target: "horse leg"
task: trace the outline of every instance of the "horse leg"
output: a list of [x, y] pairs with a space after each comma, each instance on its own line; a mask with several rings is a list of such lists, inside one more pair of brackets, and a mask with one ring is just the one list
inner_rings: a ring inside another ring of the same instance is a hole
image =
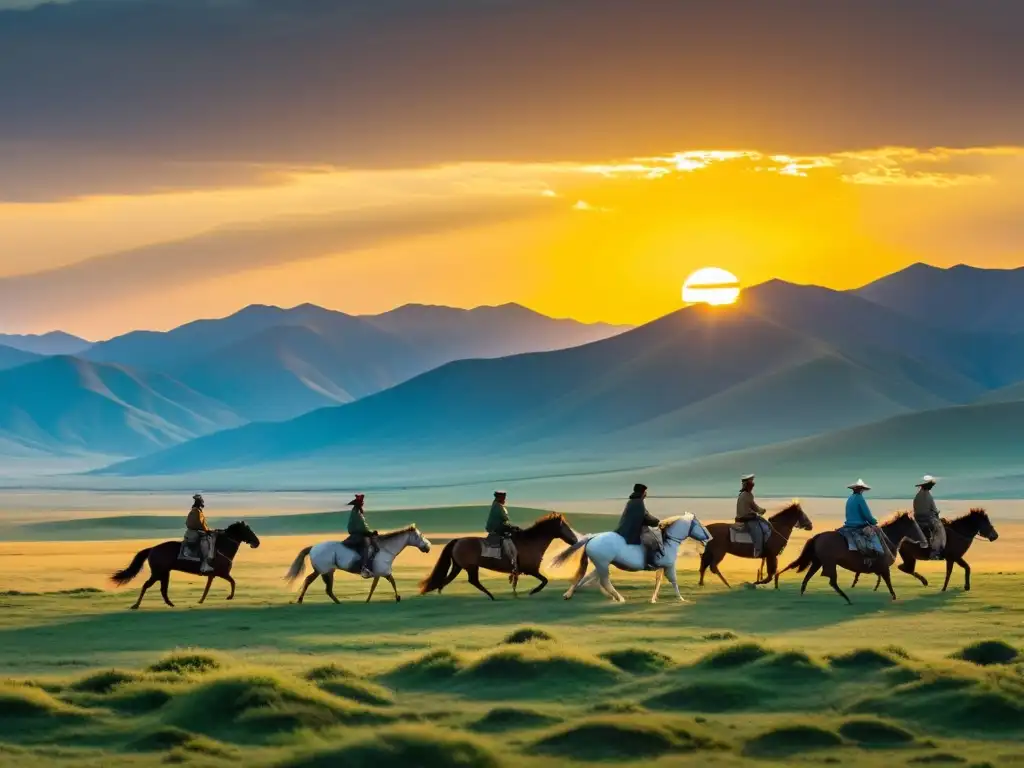
[[945, 581], [942, 590], [944, 593], [947, 589], [951, 576], [954, 563], [953, 559], [946, 559], [946, 572]]
[[890, 570], [885, 568], [880, 575], [880, 579], [884, 580], [890, 593], [892, 599], [894, 602], [897, 598], [892, 585], [891, 580]]
[[479, 567], [467, 567], [466, 570], [469, 583], [485, 594], [493, 601], [495, 600], [494, 596], [482, 584], [479, 579]]
[[859, 580], [859, 576], [862, 574], [859, 571], [855, 573], [855, 574], [853, 582], [851, 584], [851, 588], [855, 588], [856, 587]]
[[308, 589], [316, 579], [320, 578], [320, 574], [314, 570], [312, 573], [307, 576], [296, 602], [299, 604], [303, 603], [304, 595]]
[[334, 572], [332, 571], [327, 573], [323, 574], [323, 579], [325, 583], [325, 589], [326, 593], [335, 604], [340, 604], [340, 600], [335, 595], [333, 590], [334, 580]]
[[758, 585], [768, 584], [772, 581], [778, 568], [778, 560], [777, 555], [768, 553], [763, 560], [764, 575], [759, 574], [759, 578], [755, 583]]
[[379, 582], [379, 577], [374, 577], [366, 602], [369, 603]]
[[438, 589], [439, 593], [446, 587], [453, 582], [458, 575], [462, 572], [462, 567], [458, 564], [453, 562], [452, 570], [446, 577], [445, 581]]
[[928, 581], [924, 576], [916, 572], [916, 559], [912, 557], [907, 557], [901, 550], [901, 557], [903, 561], [897, 568], [901, 571], [916, 578], [923, 586], [928, 586]]
[[225, 574], [222, 578], [229, 583], [230, 587], [231, 587], [229, 595], [225, 599], [229, 601], [234, 599], [235, 593], [236, 583], [230, 574]]
[[717, 563], [712, 563], [711, 568], [712, 572], [716, 574], [720, 579], [726, 587], [731, 589], [730, 585], [724, 576], [719, 569]]
[[170, 572], [165, 572], [160, 579], [160, 588], [162, 597], [165, 603], [170, 607], [175, 607], [173, 603], [170, 600], [168, 594], [169, 580]]
[[612, 599], [619, 603], [625, 603], [626, 601], [624, 597], [616, 590], [610, 579], [609, 569], [606, 567], [600, 574], [601, 585], [606, 591]]
[[596, 579], [598, 575], [596, 570], [594, 570], [582, 577], [564, 593], [563, 598], [567, 600], [571, 599], [577, 590], [589, 584]]
[[841, 589], [838, 584], [837, 569], [835, 564], [830, 564], [830, 567], [826, 569], [823, 565], [823, 573], [828, 577], [830, 586], [849, 604], [852, 604], [848, 597]]
[[805, 592], [809, 582], [814, 575], [821, 569], [821, 563], [814, 562], [809, 568], [802, 582], [800, 594], [803, 595]]
[[400, 602], [401, 598], [399, 594], [397, 589], [397, 585], [392, 574], [386, 574], [384, 577], [390, 584], [392, 586], [394, 593], [396, 602]]
[[965, 591], [970, 591], [971, 587], [970, 583], [971, 569], [968, 563], [962, 557], [958, 557], [953, 561], [965, 571], [965, 585], [964, 587]]
[[534, 573], [528, 574], [533, 576], [538, 579], [541, 583], [536, 587], [528, 594], [534, 595], [538, 593], [545, 588], [549, 581], [549, 580], [538, 571]]
[[651, 605], [657, 603], [663, 579], [663, 570], [656, 571], [654, 590], [650, 600]]
[[146, 581], [142, 587], [136, 602], [131, 606], [131, 610], [137, 610], [139, 607], [144, 596], [148, 589], [158, 581], [159, 581], [159, 577], [155, 575], [151, 574], [150, 578]]
[[876, 580], [876, 584], [873, 591], [877, 592], [880, 586], [882, 580], [880, 575], [878, 575]]
[[674, 568], [670, 569], [665, 568], [665, 573], [673, 587], [678, 600], [683, 603], [689, 602], [682, 596], [679, 588], [677, 575]]
[[208, 595], [210, 589], [215, 575], [209, 575], [204, 591], [201, 598], [198, 602], [199, 604], [203, 604]]

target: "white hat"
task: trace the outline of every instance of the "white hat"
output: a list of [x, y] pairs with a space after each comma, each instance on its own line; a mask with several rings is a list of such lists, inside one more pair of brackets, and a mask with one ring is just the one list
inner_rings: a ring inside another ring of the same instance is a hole
[[852, 490], [860, 489], [865, 490], [869, 490], [872, 488], [861, 479], [860, 478], [857, 482], [846, 487]]
[[930, 475], [924, 475], [921, 481], [916, 485], [919, 487], [929, 484], [934, 484], [938, 482], [938, 478], [936, 478]]
[[755, 479], [755, 474], [746, 474], [748, 475], [743, 475], [741, 478], [741, 482], [744, 482]]

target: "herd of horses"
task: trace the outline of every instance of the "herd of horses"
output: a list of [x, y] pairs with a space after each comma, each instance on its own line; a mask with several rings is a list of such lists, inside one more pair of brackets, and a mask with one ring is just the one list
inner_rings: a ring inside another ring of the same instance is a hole
[[[897, 599], [889, 573], [897, 552], [902, 561], [897, 569], [929, 584], [916, 570], [917, 561], [930, 559], [927, 538], [909, 512], [898, 512], [880, 526], [892, 556], [869, 557], [849, 547], [840, 531], [827, 531], [810, 536], [796, 560], [779, 571], [779, 559], [795, 529], [813, 531], [812, 522], [797, 501], [765, 519], [771, 531], [757, 557], [751, 544], [730, 537], [731, 522], [705, 524], [689, 513], [664, 519], [659, 526], [663, 547], [654, 564], [655, 586], [650, 602], [656, 603], [665, 578], [672, 585], [679, 600], [685, 602], [679, 590], [676, 565], [683, 542], [689, 539], [702, 545], [698, 585], [702, 587], [708, 569], [730, 586], [718, 567], [727, 555], [761, 561], [756, 585], [778, 584], [780, 576], [790, 570], [805, 574], [800, 594], [819, 571], [849, 604], [850, 599], [838, 585], [838, 568], [854, 572], [853, 587], [863, 572], [877, 575], [875, 591], [884, 580], [893, 600]], [[615, 602], [626, 602], [610, 580], [611, 567], [628, 572], [647, 571], [643, 547], [628, 544], [616, 532], [577, 535], [563, 514], [551, 512], [513, 535], [518, 557], [516, 573], [506, 559], [485, 557], [485, 538], [461, 537], [447, 541], [433, 569], [419, 585], [419, 594], [440, 593], [464, 571], [469, 583], [494, 601], [494, 596], [480, 581], [480, 570], [506, 573], [516, 595], [520, 576], [530, 576], [540, 582], [529, 594], [539, 593], [549, 582], [540, 569], [546, 553], [556, 538], [568, 546], [552, 560], [559, 567], [580, 552], [580, 563], [564, 598], [570, 600], [577, 590], [597, 579], [601, 591]], [[200, 603], [204, 602], [215, 578], [226, 580], [231, 588], [228, 601], [235, 596], [235, 582], [231, 575], [232, 563], [243, 543], [257, 549], [261, 541], [246, 521], [238, 521], [217, 533], [214, 572], [200, 575], [199, 562], [180, 558], [180, 541], [170, 541], [139, 551], [128, 566], [110, 577], [116, 585], [126, 585], [148, 564], [151, 572], [132, 608], [137, 609], [148, 589], [158, 583], [164, 603], [173, 607], [167, 591], [173, 570], [208, 577]], [[309, 587], [318, 579], [324, 580], [326, 594], [338, 604], [333, 588], [335, 572], [359, 573], [360, 554], [335, 540], [301, 549], [284, 577], [290, 583], [303, 576], [308, 558], [313, 570], [305, 579], [296, 602], [301, 603]], [[977, 508], [952, 521], [942, 520], [947, 536], [942, 558], [947, 565], [943, 591], [947, 590], [954, 564], [965, 570], [965, 590], [970, 590], [970, 567], [963, 557], [978, 536], [993, 542], [999, 537], [985, 510]], [[396, 602], [401, 600], [392, 572], [395, 560], [409, 546], [429, 553], [432, 544], [414, 524], [379, 536], [379, 551], [371, 564], [373, 580], [366, 601], [371, 599], [381, 578], [391, 584]]]

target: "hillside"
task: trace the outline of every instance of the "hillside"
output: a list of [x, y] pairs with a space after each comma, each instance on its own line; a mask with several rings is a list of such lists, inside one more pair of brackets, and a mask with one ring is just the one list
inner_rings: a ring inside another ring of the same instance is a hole
[[5, 346], [42, 356], [55, 355], [74, 355], [82, 353], [91, 346], [91, 342], [73, 335], [59, 331], [56, 331], [38, 335], [0, 334], [0, 346]]
[[0, 344], [0, 371], [18, 367], [41, 359], [40, 355]]
[[0, 373], [0, 437], [11, 443], [54, 454], [92, 453], [113, 456], [133, 456], [147, 453], [241, 423], [240, 419], [224, 406], [163, 375], [141, 373], [125, 367], [93, 363], [69, 356], [56, 356]]
[[[973, 378], [971, 355], [947, 365], [941, 359], [944, 347], [925, 327], [854, 296], [776, 283], [751, 292], [741, 306], [728, 308], [690, 307], [620, 335], [577, 348], [497, 359], [454, 362], [389, 390], [342, 407], [321, 410], [284, 424], [252, 426], [208, 437], [192, 445], [112, 468], [112, 473], [177, 473], [296, 460], [326, 468], [343, 457], [353, 461], [369, 453], [416, 460], [417, 454], [470, 456], [479, 461], [599, 448], [624, 462], [632, 451], [642, 448], [646, 457], [696, 455], [703, 451], [726, 451], [864, 423], [910, 411], [972, 401], [985, 387]], [[896, 351], [911, 347], [921, 358]], [[811, 297], [802, 309], [797, 303], [805, 296]]]

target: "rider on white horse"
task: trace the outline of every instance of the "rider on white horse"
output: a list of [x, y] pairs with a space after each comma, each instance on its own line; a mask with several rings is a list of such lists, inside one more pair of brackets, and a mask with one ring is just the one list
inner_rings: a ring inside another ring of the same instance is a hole
[[660, 521], [647, 510], [644, 500], [647, 494], [648, 486], [637, 483], [634, 488], [621, 515], [615, 532], [621, 536], [628, 545], [642, 545], [644, 549], [645, 563], [645, 568], [649, 569], [655, 567], [655, 562], [661, 551], [661, 543], [659, 539], [651, 535], [648, 528], [658, 528]]

